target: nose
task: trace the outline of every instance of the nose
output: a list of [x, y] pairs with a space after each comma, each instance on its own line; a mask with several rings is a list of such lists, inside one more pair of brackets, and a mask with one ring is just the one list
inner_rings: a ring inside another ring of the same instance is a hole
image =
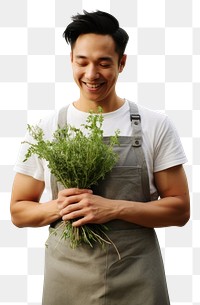
[[94, 65], [88, 65], [85, 72], [85, 77], [89, 80], [91, 81], [99, 78], [99, 75], [97, 67]]

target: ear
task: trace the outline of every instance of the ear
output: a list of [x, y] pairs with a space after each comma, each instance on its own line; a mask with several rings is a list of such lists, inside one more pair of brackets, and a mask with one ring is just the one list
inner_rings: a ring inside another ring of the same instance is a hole
[[124, 54], [121, 59], [119, 65], [119, 73], [121, 73], [122, 72], [124, 68], [126, 63], [127, 56], [128, 55]]

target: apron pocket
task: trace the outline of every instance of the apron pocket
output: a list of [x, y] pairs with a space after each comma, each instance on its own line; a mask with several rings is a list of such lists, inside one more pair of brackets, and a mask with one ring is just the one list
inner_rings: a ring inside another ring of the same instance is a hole
[[112, 169], [112, 171], [105, 176], [104, 180], [100, 181], [98, 185], [92, 188], [94, 193], [101, 196], [111, 199], [124, 200], [133, 201], [133, 197], [135, 201], [141, 201], [142, 186], [141, 175], [142, 168], [139, 166], [117, 166]]

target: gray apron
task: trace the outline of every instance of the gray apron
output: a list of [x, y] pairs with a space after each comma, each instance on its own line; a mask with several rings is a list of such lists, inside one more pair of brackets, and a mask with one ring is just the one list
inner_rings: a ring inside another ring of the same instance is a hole
[[[118, 220], [114, 220], [106, 223], [108, 230], [106, 233], [116, 246], [122, 258], [120, 260], [113, 245], [107, 245], [104, 250], [96, 243], [92, 249], [89, 245], [84, 244], [75, 249], [71, 249], [68, 240], [59, 240], [59, 231], [57, 235], [52, 234], [48, 241], [48, 245], [45, 255], [45, 264], [43, 298], [42, 305], [156, 305], [170, 305], [168, 294], [163, 264], [157, 237], [154, 229], [143, 227], [136, 224]], [[98, 186], [93, 188], [94, 193], [107, 198], [135, 201], [147, 202], [156, 198], [157, 194], [152, 198], [150, 194], [148, 174], [144, 154], [142, 148], [142, 135], [140, 118], [136, 104], [130, 102], [130, 117], [133, 129], [133, 136], [119, 137], [121, 145], [115, 148], [120, 156], [119, 161], [116, 166], [105, 178]], [[66, 117], [67, 107], [60, 111], [58, 123], [61, 128], [66, 122]], [[52, 175], [52, 189], [53, 199], [57, 198], [58, 190], [58, 186]], [[50, 232], [59, 226], [59, 221], [50, 225]], [[105, 142], [110, 139], [105, 137]]]

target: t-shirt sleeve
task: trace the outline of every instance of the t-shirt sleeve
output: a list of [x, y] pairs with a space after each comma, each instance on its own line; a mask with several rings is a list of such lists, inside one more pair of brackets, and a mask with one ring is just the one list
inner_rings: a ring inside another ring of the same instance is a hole
[[154, 172], [160, 171], [171, 167], [186, 163], [187, 161], [186, 155], [185, 155], [181, 141], [177, 131], [175, 127], [166, 115], [166, 117], [165, 118], [160, 125], [156, 130], [156, 136], [155, 138], [156, 140], [154, 144]]
[[[25, 161], [25, 156], [29, 146], [27, 143], [22, 143], [18, 154], [17, 160], [14, 166], [14, 171], [18, 173], [24, 174], [32, 177], [38, 180], [44, 181], [44, 170], [43, 161], [40, 159], [35, 155], [33, 155]], [[28, 133], [28, 131], [23, 142], [25, 141], [30, 142], [32, 141], [32, 139]]]
[[[24, 161], [29, 144], [25, 143], [22, 143], [20, 147], [18, 155], [17, 160], [14, 166], [14, 171], [18, 173], [24, 174], [32, 177], [38, 180], [45, 181], [45, 171], [47, 168], [47, 161], [38, 158], [37, 155], [33, 155], [25, 161]], [[40, 121], [37, 125], [43, 129], [45, 137], [46, 138], [50, 139], [56, 126], [57, 122], [57, 113], [54, 113]], [[33, 140], [29, 133], [27, 132], [23, 141], [24, 142], [33, 142]]]

